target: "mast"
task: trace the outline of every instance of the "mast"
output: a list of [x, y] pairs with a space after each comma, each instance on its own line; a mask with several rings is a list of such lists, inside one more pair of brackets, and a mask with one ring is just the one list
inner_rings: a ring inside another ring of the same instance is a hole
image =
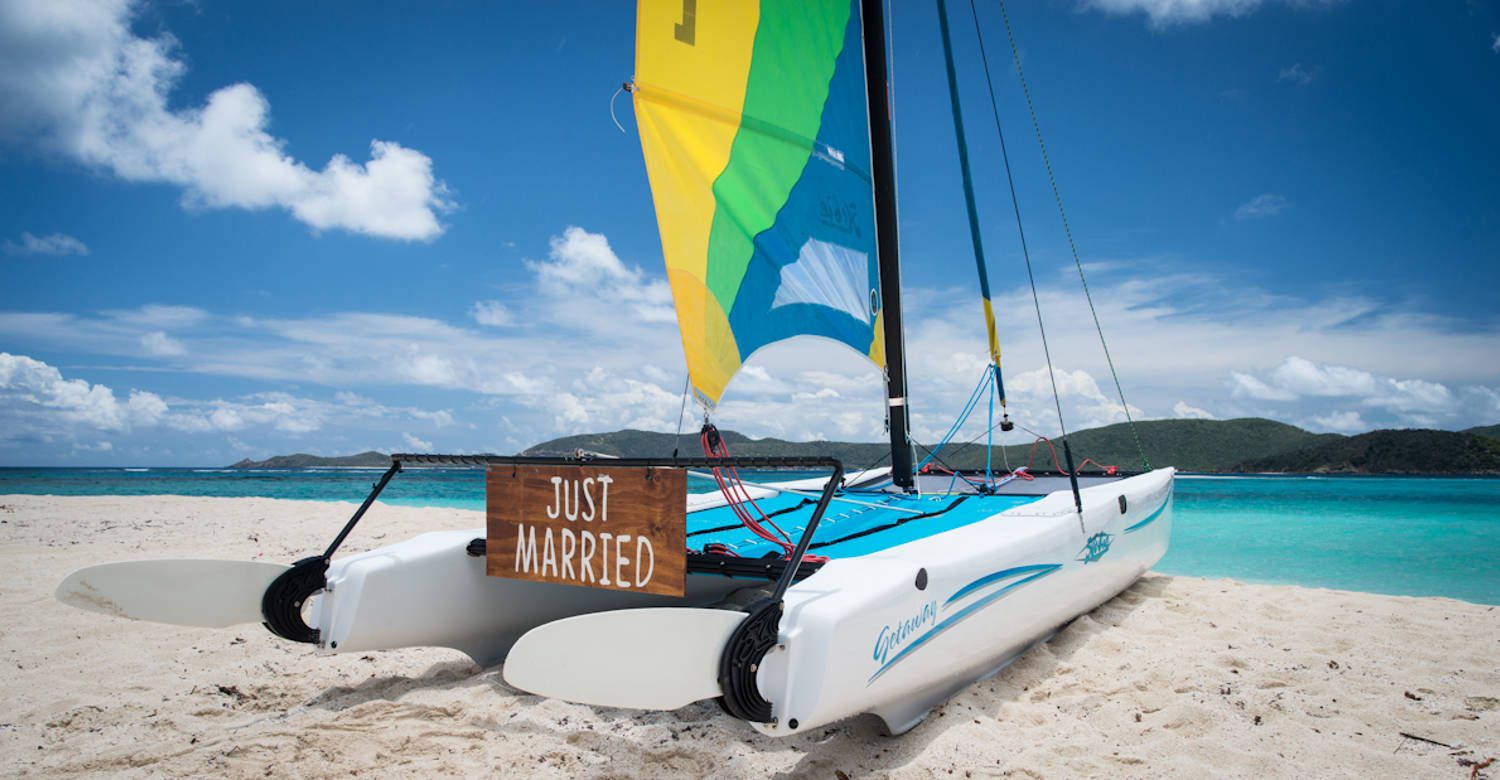
[[892, 480], [899, 488], [913, 487], [913, 460], [909, 429], [904, 358], [904, 334], [901, 315], [899, 255], [894, 162], [892, 147], [891, 109], [889, 104], [882, 0], [860, 0], [871, 147], [880, 290], [892, 460]]

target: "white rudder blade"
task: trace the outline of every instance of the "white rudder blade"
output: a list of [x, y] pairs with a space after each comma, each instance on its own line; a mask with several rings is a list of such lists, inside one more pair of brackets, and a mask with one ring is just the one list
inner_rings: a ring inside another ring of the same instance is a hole
[[508, 684], [539, 695], [590, 705], [669, 711], [722, 694], [717, 678], [721, 654], [732, 632], [746, 617], [745, 613], [728, 610], [665, 607], [619, 610], [575, 616], [544, 624], [524, 634], [508, 654], [502, 674]]
[[238, 624], [263, 622], [261, 603], [266, 587], [291, 566], [271, 562], [198, 559], [161, 559], [110, 563], [86, 567], [73, 572], [56, 588], [56, 598], [63, 603], [86, 610], [127, 618], [177, 625], [217, 628]]

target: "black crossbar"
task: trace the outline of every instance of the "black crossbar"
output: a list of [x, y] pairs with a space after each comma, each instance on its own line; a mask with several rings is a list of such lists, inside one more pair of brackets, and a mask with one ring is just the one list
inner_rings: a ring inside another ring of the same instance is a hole
[[691, 458], [596, 458], [481, 455], [453, 455], [400, 453], [391, 455], [392, 464], [322, 556], [324, 562], [330, 558], [392, 478], [406, 466], [459, 466], [463, 467], [512, 466], [589, 466], [620, 468], [829, 468], [832, 473], [819, 498], [813, 514], [788, 561], [798, 561], [799, 565], [782, 564], [772, 600], [778, 603], [807, 564], [801, 563], [833, 495], [843, 481], [844, 469], [841, 460], [828, 456], [757, 457]]
[[842, 471], [842, 462], [830, 456], [739, 456], [720, 458], [694, 457], [664, 458], [632, 458], [549, 456], [507, 456], [487, 454], [465, 455], [420, 454], [403, 453], [390, 455], [392, 462], [408, 466], [444, 466], [477, 467], [494, 465], [537, 466], [573, 466], [586, 465], [602, 467], [639, 468], [706, 468], [719, 467], [742, 468], [837, 468]]

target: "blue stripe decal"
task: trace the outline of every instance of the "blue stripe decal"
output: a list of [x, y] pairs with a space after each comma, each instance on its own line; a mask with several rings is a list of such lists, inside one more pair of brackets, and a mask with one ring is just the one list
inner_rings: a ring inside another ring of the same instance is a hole
[[[891, 667], [927, 641], [972, 615], [982, 608], [1028, 582], [1045, 576], [1059, 569], [1062, 565], [1041, 565], [1019, 568], [1035, 572], [1002, 588], [966, 607], [951, 616], [911, 643], [878, 669], [867, 681], [867, 686]], [[1010, 569], [982, 579], [960, 591], [973, 589], [979, 582], [992, 581], [1002, 575], [1011, 576], [1020, 569]]]
[[944, 602], [944, 608], [971, 593], [992, 583], [1012, 577], [1039, 571], [1057, 569], [1058, 565], [1034, 565], [1011, 568], [994, 573], [981, 578], [961, 588], [957, 591]]
[[1122, 533], [1129, 533], [1137, 530], [1155, 521], [1164, 511], [1167, 507], [1168, 502], [1164, 500], [1163, 505], [1145, 519], [1140, 522], [1126, 528]]

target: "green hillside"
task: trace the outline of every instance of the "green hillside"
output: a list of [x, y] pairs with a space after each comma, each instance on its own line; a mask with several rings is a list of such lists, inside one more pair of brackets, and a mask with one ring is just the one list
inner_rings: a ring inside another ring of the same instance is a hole
[[1500, 439], [1500, 424], [1485, 426], [1477, 426], [1460, 432], [1464, 433], [1483, 436], [1495, 439]]
[[[1290, 425], [1264, 419], [1252, 418], [1235, 420], [1167, 420], [1136, 423], [1142, 443], [1153, 467], [1172, 466], [1189, 471], [1223, 471], [1242, 461], [1287, 452], [1322, 442], [1344, 438], [1336, 434], [1313, 434]], [[536, 445], [522, 455], [571, 455], [577, 448], [622, 457], [666, 457], [676, 445], [683, 456], [700, 454], [696, 431], [685, 432], [678, 444], [675, 435], [627, 430], [618, 432], [570, 436]], [[885, 461], [889, 446], [884, 443], [819, 442], [789, 442], [772, 438], [753, 440], [729, 430], [722, 433], [733, 454], [751, 456], [790, 455], [831, 455], [840, 459], [850, 470]], [[1141, 470], [1141, 461], [1128, 425], [1120, 424], [1072, 433], [1071, 445], [1076, 465], [1087, 459], [1128, 470]], [[972, 469], [984, 467], [983, 445], [952, 446], [939, 455], [942, 463], [955, 468]], [[1028, 444], [995, 449], [993, 461], [997, 467], [1026, 465], [1032, 446]], [[1046, 444], [1039, 446], [1032, 470], [1056, 470]], [[918, 446], [918, 459], [926, 455], [927, 447]]]
[[1246, 472], [1427, 474], [1500, 474], [1500, 440], [1467, 433], [1417, 429], [1413, 430], [1380, 430], [1327, 442], [1289, 452], [1239, 463], [1234, 470]]
[[[698, 457], [702, 452], [697, 430], [687, 430], [681, 436], [628, 429], [616, 432], [578, 435], [560, 438], [539, 444], [520, 453], [529, 456], [569, 456], [579, 449], [620, 457], [670, 457], [676, 447], [682, 457]], [[850, 469], [861, 468], [889, 453], [889, 445], [881, 443], [813, 442], [792, 442], [771, 438], [755, 440], [733, 431], [721, 431], [721, 435], [732, 454], [738, 456], [832, 456], [838, 458]]]
[[[1343, 437], [1337, 434], [1314, 434], [1284, 423], [1258, 418], [1245, 418], [1230, 420], [1156, 420], [1135, 423], [1142, 447], [1152, 467], [1172, 466], [1184, 471], [1203, 472], [1225, 471], [1245, 460], [1264, 457]], [[1142, 470], [1141, 457], [1128, 423], [1072, 432], [1070, 440], [1075, 465], [1081, 465], [1085, 459], [1131, 471]], [[955, 451], [951, 447], [942, 454], [942, 460], [951, 466], [966, 469], [983, 467], [984, 447], [976, 445]], [[1032, 445], [1009, 445], [1003, 456], [997, 448], [992, 460], [997, 464], [1026, 465], [1032, 450]], [[1056, 470], [1051, 453], [1044, 442], [1037, 447], [1032, 470]], [[1065, 457], [1060, 444], [1056, 446], [1057, 458]]]
[[[1259, 418], [1227, 420], [1158, 420], [1135, 423], [1141, 443], [1152, 467], [1172, 466], [1191, 472], [1392, 473], [1458, 474], [1463, 473], [1500, 473], [1500, 425], [1476, 427], [1459, 433], [1429, 430], [1384, 430], [1348, 437], [1337, 434], [1315, 434], [1287, 424]], [[676, 447], [685, 458], [701, 454], [697, 430], [687, 430], [682, 436], [629, 429], [610, 433], [583, 434], [551, 440], [525, 450], [522, 455], [571, 456], [579, 449], [620, 457], [670, 457]], [[721, 432], [732, 454], [746, 456], [834, 456], [850, 470], [888, 463], [888, 445], [883, 442], [791, 442], [770, 438], [754, 440], [731, 430]], [[1092, 459], [1085, 471], [1098, 471], [1101, 464], [1135, 472], [1143, 467], [1130, 427], [1123, 423], [1071, 433], [1070, 439], [1075, 465]], [[357, 455], [329, 458], [302, 454], [278, 456], [261, 461], [242, 460], [230, 468], [291, 468], [389, 465], [389, 456], [373, 451]], [[985, 452], [981, 445], [951, 446], [940, 455], [940, 464], [959, 469], [983, 469]], [[995, 449], [992, 462], [997, 470], [1027, 465], [1033, 445], [1025, 444]], [[1046, 443], [1037, 445], [1033, 471], [1057, 470]], [[917, 446], [919, 460], [928, 452], [926, 446]]]
[[390, 465], [390, 456], [374, 451], [368, 451], [357, 455], [327, 457], [298, 453], [298, 454], [274, 456], [263, 461], [254, 461], [247, 458], [229, 466], [228, 468], [245, 469], [309, 468], [324, 467], [386, 467]]

